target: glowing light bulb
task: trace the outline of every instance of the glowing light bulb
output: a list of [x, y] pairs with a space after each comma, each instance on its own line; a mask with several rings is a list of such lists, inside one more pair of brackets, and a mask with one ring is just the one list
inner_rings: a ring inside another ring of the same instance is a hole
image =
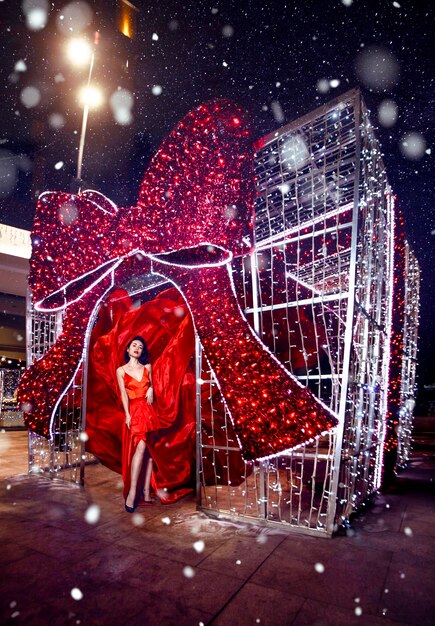
[[90, 45], [86, 40], [75, 38], [70, 40], [67, 46], [67, 55], [72, 64], [78, 66], [83, 66], [89, 64], [92, 56], [92, 49]]
[[83, 106], [87, 106], [90, 108], [98, 108], [103, 102], [103, 95], [100, 89], [94, 86], [91, 85], [84, 87], [80, 90], [79, 97], [80, 102]]

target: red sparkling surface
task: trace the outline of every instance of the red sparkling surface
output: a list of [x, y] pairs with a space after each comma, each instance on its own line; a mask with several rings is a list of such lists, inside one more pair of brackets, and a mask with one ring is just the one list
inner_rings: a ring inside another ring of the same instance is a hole
[[47, 351], [45, 355], [26, 370], [20, 382], [18, 393], [19, 400], [22, 404], [26, 426], [37, 433], [46, 437], [51, 436], [49, 427], [52, 413], [67, 387], [73, 379], [78, 368], [81, 364], [85, 340], [85, 332], [88, 321], [97, 301], [107, 288], [107, 279], [102, 281], [79, 301], [69, 306], [63, 322], [63, 330], [54, 346]]
[[27, 427], [48, 436], [50, 416], [81, 361], [87, 324], [99, 298], [109, 287], [106, 279], [99, 283], [104, 272], [116, 267], [116, 286], [132, 276], [150, 273], [151, 256], [153, 260], [153, 271], [172, 280], [181, 291], [189, 307], [206, 356], [215, 373], [246, 459], [268, 456], [296, 446], [317, 436], [335, 425], [335, 418], [281, 366], [254, 334], [240, 311], [228, 271], [231, 253], [247, 252], [246, 238], [251, 234], [251, 219], [255, 189], [252, 171], [253, 156], [245, 112], [230, 102], [221, 100], [202, 105], [187, 115], [161, 146], [145, 174], [136, 207], [118, 209], [96, 191], [77, 195], [55, 192], [44, 193], [39, 200], [32, 236], [33, 248], [29, 281], [35, 301], [45, 308], [57, 308], [70, 304], [62, 334], [53, 348], [28, 370], [19, 389], [19, 399], [31, 407], [26, 416]]
[[[337, 424], [336, 419], [318, 403], [316, 399], [306, 388], [299, 384], [265, 347], [255, 334], [241, 313], [229, 275], [227, 266], [196, 269], [188, 271], [177, 268], [162, 268], [166, 276], [170, 277], [182, 292], [193, 312], [194, 323], [209, 363], [215, 374], [226, 405], [230, 412], [241, 447], [245, 459], [254, 459], [274, 454], [301, 444], [319, 435]], [[160, 272], [160, 265], [155, 270]]]
[[387, 429], [385, 441], [386, 465], [395, 467], [398, 442], [399, 410], [401, 406], [402, 363], [404, 356], [404, 347], [403, 336], [405, 309], [405, 283], [406, 267], [405, 263], [406, 255], [405, 249], [406, 243], [404, 217], [400, 210], [396, 209], [395, 216], [394, 261], [394, 305], [392, 313], [392, 325], [389, 380], [387, 414]]

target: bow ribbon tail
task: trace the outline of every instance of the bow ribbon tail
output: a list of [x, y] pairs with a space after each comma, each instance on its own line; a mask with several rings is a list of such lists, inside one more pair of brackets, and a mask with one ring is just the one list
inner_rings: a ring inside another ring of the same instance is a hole
[[337, 425], [337, 419], [316, 398], [291, 375], [258, 338], [242, 314], [230, 275], [231, 269], [230, 263], [220, 266], [212, 265], [190, 268], [165, 265], [154, 261], [153, 271], [167, 277], [180, 289], [191, 311], [194, 323], [207, 360], [215, 375], [217, 383], [231, 417], [245, 460], [259, 459], [295, 448], [314, 439]]
[[[52, 436], [52, 427], [58, 407], [73, 382], [82, 365], [85, 346], [88, 336], [90, 319], [93, 312], [101, 300], [113, 286], [113, 281], [110, 276], [106, 276], [94, 289], [84, 294], [80, 300], [70, 305], [64, 318], [62, 332], [54, 345], [38, 360], [33, 363], [25, 372], [18, 387], [17, 396], [22, 408], [26, 427], [39, 435], [49, 438]], [[84, 332], [84, 328], [88, 328], [88, 332]]]

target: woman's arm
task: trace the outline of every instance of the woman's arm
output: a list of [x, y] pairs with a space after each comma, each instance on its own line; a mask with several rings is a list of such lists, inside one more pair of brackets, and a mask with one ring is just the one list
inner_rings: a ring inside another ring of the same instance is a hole
[[129, 401], [124, 382], [124, 375], [125, 373], [122, 367], [120, 367], [116, 370], [116, 374], [121, 396], [122, 404], [125, 412], [126, 418], [126, 424], [128, 428], [130, 428], [131, 418], [129, 411]]
[[146, 396], [146, 397], [148, 404], [152, 404], [154, 397], [153, 391], [152, 374], [152, 369], [151, 364], [146, 364], [145, 367], [147, 369], [150, 383], [150, 386], [147, 391]]

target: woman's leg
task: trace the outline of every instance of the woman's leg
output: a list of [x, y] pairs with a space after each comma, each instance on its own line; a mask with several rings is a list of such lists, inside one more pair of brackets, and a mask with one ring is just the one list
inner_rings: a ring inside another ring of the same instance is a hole
[[145, 441], [141, 440], [138, 444], [132, 459], [131, 468], [131, 477], [130, 488], [129, 493], [126, 500], [126, 505], [130, 507], [134, 507], [135, 503], [137, 484], [140, 472], [142, 467], [145, 450], [146, 446]]
[[144, 499], [145, 501], [149, 501], [151, 499], [150, 494], [150, 486], [152, 473], [153, 463], [151, 456], [150, 455], [146, 462], [145, 482], [144, 483]]

